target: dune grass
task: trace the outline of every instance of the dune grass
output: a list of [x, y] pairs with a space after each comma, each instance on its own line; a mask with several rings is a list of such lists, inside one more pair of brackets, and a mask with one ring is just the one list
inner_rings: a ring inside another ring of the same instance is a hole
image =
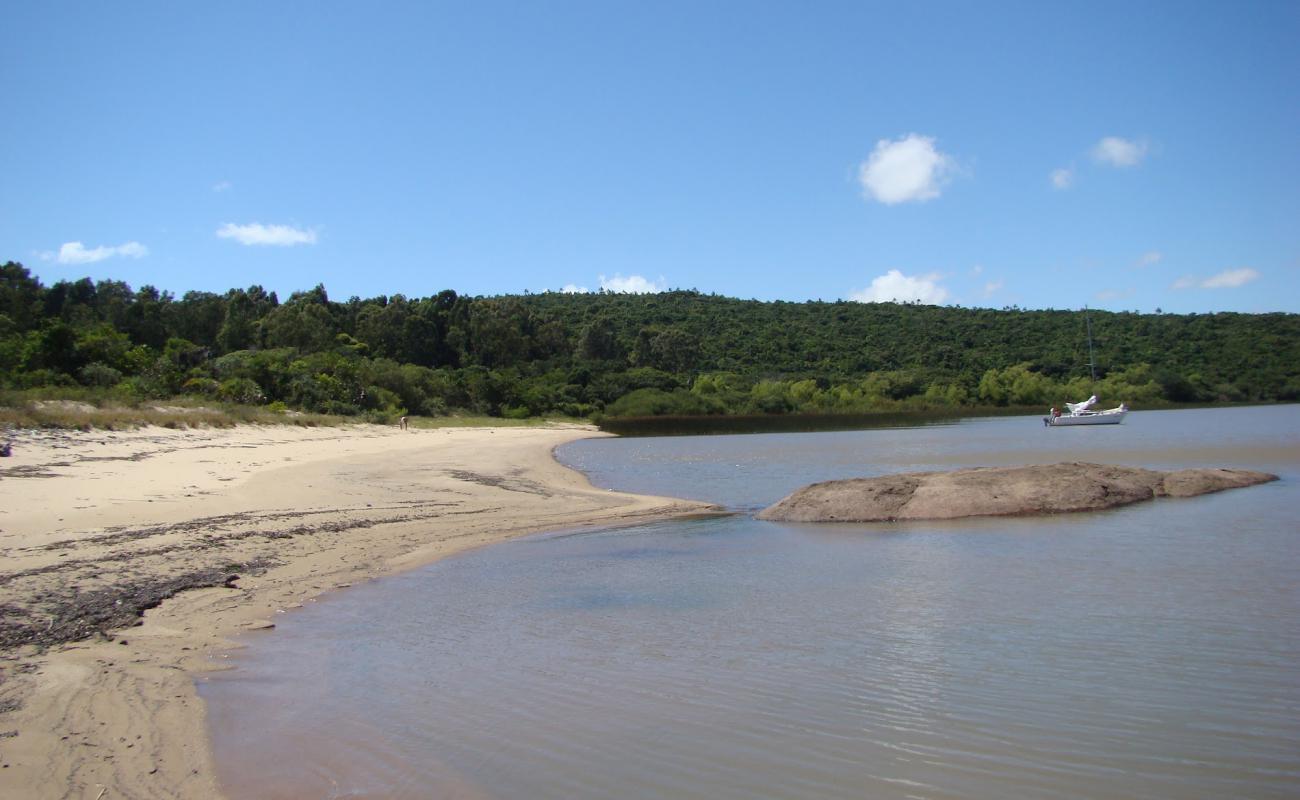
[[469, 415], [453, 414], [448, 416], [432, 417], [408, 417], [408, 423], [412, 428], [427, 429], [493, 427], [548, 427], [559, 424], [589, 425], [591, 420], [558, 416], [534, 417], [519, 419], [511, 419], [481, 415]]
[[[129, 400], [109, 393], [75, 389], [52, 392], [48, 390], [0, 391], [0, 430], [32, 429], [105, 430], [126, 430], [149, 426], [177, 429], [200, 428], [226, 428], [245, 424], [326, 427], [360, 424], [398, 425], [397, 415], [372, 412], [356, 417], [309, 413], [286, 409], [282, 405], [254, 406], [215, 402], [209, 398], [178, 397], [165, 400]], [[558, 417], [511, 419], [482, 415], [455, 414], [441, 417], [408, 417], [409, 426], [421, 429], [488, 427], [544, 427], [556, 424], [587, 424], [587, 420]]]
[[151, 426], [179, 429], [208, 427], [224, 428], [242, 424], [274, 424], [312, 427], [340, 425], [358, 421], [343, 417], [318, 414], [307, 414], [264, 407], [217, 403], [184, 398], [129, 403], [103, 398], [55, 399], [25, 396], [25, 393], [0, 392], [0, 429], [78, 429], [125, 430]]

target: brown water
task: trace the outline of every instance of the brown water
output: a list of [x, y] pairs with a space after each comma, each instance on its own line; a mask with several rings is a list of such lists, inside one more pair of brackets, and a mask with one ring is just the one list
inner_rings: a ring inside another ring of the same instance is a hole
[[789, 526], [739, 516], [593, 533], [552, 534], [481, 550], [343, 593], [291, 615], [231, 659], [238, 667], [202, 683], [222, 781], [233, 797], [758, 798], [989, 798], [1034, 797], [1195, 798], [1300, 797], [1300, 406], [1135, 414], [1115, 429], [1045, 429], [1025, 419], [972, 420], [945, 427], [844, 433], [583, 441], [560, 453], [606, 486], [719, 501], [741, 510], [757, 509], [810, 480], [962, 465], [1091, 460], [1159, 467], [1242, 466], [1277, 472], [1283, 481], [1234, 492], [1067, 517], [857, 526]]

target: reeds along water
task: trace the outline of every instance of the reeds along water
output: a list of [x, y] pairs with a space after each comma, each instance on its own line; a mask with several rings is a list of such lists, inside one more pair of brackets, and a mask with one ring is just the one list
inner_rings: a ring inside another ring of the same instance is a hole
[[1066, 439], [1029, 418], [972, 420], [951, 426], [809, 434], [590, 440], [566, 446], [560, 458], [587, 468], [597, 485], [706, 499], [743, 510], [761, 507], [794, 487], [819, 479], [971, 463], [1091, 460], [1156, 467], [1237, 466], [1275, 471], [1283, 480], [1263, 486], [1094, 514], [910, 524], [797, 526], [758, 522], [747, 514], [602, 532], [558, 533], [489, 548], [363, 587], [286, 616], [204, 687], [221, 771], [233, 796], [528, 797], [532, 798], [1295, 797], [1300, 789], [1300, 598], [1294, 577], [1300, 568], [1294, 508], [1300, 499], [1300, 406], [1222, 411], [1137, 412], [1125, 425]]

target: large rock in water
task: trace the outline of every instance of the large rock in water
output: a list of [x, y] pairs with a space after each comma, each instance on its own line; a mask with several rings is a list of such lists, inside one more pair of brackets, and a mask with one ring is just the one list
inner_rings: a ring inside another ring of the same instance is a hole
[[1231, 469], [1192, 469], [1167, 472], [1131, 467], [1083, 463], [1062, 463], [1050, 465], [961, 469], [949, 472], [925, 472], [824, 482], [803, 487], [758, 514], [759, 519], [798, 522], [860, 522], [937, 519], [998, 515], [1029, 515], [1100, 510], [1158, 497], [1187, 497], [1276, 480], [1277, 476], [1268, 473]]

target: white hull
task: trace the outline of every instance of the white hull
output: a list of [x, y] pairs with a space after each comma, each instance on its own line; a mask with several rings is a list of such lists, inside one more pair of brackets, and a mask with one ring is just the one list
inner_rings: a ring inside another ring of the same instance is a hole
[[1111, 410], [1099, 412], [1084, 412], [1079, 414], [1065, 415], [1045, 418], [1050, 426], [1100, 425], [1107, 424], [1120, 424], [1129, 411], [1125, 410]]

